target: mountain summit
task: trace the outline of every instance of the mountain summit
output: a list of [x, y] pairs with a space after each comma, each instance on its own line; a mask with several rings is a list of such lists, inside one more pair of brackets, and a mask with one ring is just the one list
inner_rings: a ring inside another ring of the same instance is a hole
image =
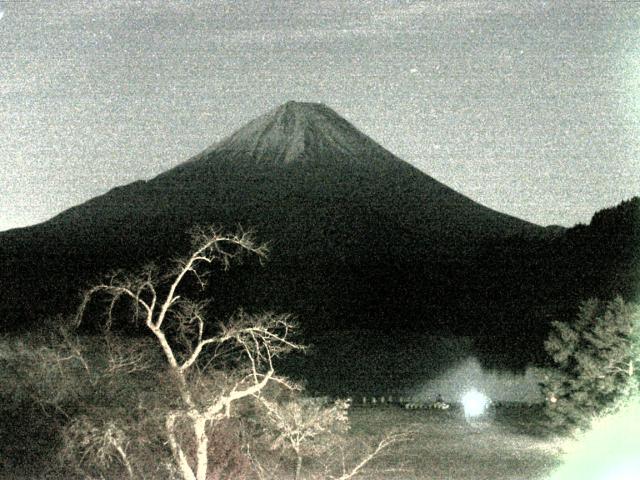
[[[287, 247], [302, 253], [313, 246], [318, 247], [317, 255], [323, 255], [327, 245], [342, 252], [347, 244], [357, 243], [365, 250], [368, 244], [380, 240], [380, 248], [386, 251], [393, 249], [390, 238], [411, 238], [412, 252], [427, 250], [432, 253], [455, 252], [469, 249], [469, 242], [491, 237], [539, 233], [543, 228], [483, 206], [455, 191], [392, 154], [327, 106], [316, 103], [287, 102], [250, 122], [229, 136], [182, 164], [148, 182], [145, 188], [163, 197], [159, 205], [172, 198], [174, 216], [201, 221], [203, 209], [209, 210], [204, 219], [230, 225], [239, 223], [254, 227], [272, 241], [288, 237]], [[336, 246], [336, 238], [327, 232], [339, 232], [341, 238]], [[354, 252], [344, 251], [345, 256]]]
[[327, 153], [355, 159], [364, 157], [373, 149], [383, 148], [357, 129], [334, 111], [323, 104], [289, 101], [252, 121], [208, 150], [207, 153], [214, 149], [234, 157], [248, 155], [260, 164], [289, 164], [296, 161], [317, 158]]

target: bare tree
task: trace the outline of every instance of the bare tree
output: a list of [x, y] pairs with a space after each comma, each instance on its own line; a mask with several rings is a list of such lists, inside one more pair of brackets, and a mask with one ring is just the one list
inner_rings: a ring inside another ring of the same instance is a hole
[[91, 387], [95, 380], [84, 353], [85, 347], [77, 337], [70, 334], [66, 319], [59, 317], [51, 322], [47, 322], [43, 329], [49, 329], [46, 335], [41, 332], [31, 332], [18, 338], [5, 338], [0, 341], [0, 363], [3, 373], [3, 377], [0, 383], [0, 393], [4, 399], [12, 399], [16, 402], [28, 401], [37, 406], [48, 416], [53, 413], [60, 414], [68, 419], [67, 405], [74, 403]]
[[[411, 441], [414, 437], [413, 432], [390, 432], [385, 434], [372, 446], [366, 447], [366, 452], [359, 457], [351, 467], [347, 467], [347, 463], [344, 458], [344, 449], [342, 449], [342, 464], [341, 472], [336, 475], [327, 471], [323, 478], [330, 480], [349, 480], [365, 473], [365, 468], [375, 459], [389, 449], [401, 443]], [[402, 468], [388, 468], [383, 470], [387, 474], [394, 472], [397, 473], [402, 471], [406, 473], [406, 469]], [[376, 472], [381, 474], [381, 471]]]
[[261, 402], [265, 409], [267, 418], [271, 424], [277, 436], [272, 445], [272, 449], [290, 449], [296, 454], [295, 480], [300, 480], [303, 459], [305, 456], [316, 457], [335, 447], [336, 440], [340, 439], [340, 434], [346, 433], [349, 429], [348, 416], [349, 402], [344, 400], [338, 400], [332, 405], [327, 405], [323, 402], [315, 399], [294, 399], [284, 402], [272, 401], [262, 397]]
[[84, 415], [74, 419], [65, 431], [65, 444], [68, 448], [63, 450], [63, 456], [73, 460], [75, 450], [80, 446], [83, 456], [89, 457], [101, 467], [107, 467], [112, 463], [117, 462], [122, 464], [126, 471], [129, 479], [133, 480], [135, 476], [134, 470], [128, 454], [128, 449], [130, 442], [127, 438], [127, 428], [115, 421], [109, 421], [103, 425], [99, 425]]
[[[385, 434], [373, 445], [365, 445], [365, 452], [353, 452], [353, 445], [349, 445], [346, 436], [350, 428], [348, 413], [350, 401], [339, 399], [332, 403], [312, 398], [302, 398], [294, 396], [282, 402], [261, 398], [260, 403], [266, 411], [266, 416], [276, 434], [271, 449], [288, 449], [294, 452], [296, 457], [295, 480], [301, 479], [303, 459], [325, 457], [330, 459], [326, 463], [321, 478], [336, 480], [347, 480], [364, 473], [365, 467], [391, 447], [412, 438], [412, 432], [390, 432]], [[341, 458], [339, 473], [334, 473], [337, 469], [336, 452]], [[345, 457], [345, 450], [349, 450], [351, 463]], [[311, 478], [317, 478], [313, 474]], [[353, 465], [348, 467], [349, 462]]]
[[[207, 266], [218, 262], [225, 270], [234, 258], [243, 253], [252, 253], [263, 259], [268, 251], [264, 245], [257, 245], [249, 234], [223, 235], [212, 229], [195, 231], [192, 251], [188, 257], [178, 260], [171, 271], [161, 276], [155, 267], [145, 267], [137, 275], [113, 274], [107, 283], [98, 284], [86, 291], [77, 315], [78, 323], [82, 321], [87, 306], [93, 297], [99, 294], [106, 295], [109, 300], [107, 327], [111, 325], [116, 305], [121, 300], [128, 300], [134, 308], [134, 317], [140, 320], [160, 348], [168, 371], [175, 384], [178, 399], [167, 399], [167, 409], [162, 413], [165, 433], [176, 472], [183, 480], [206, 480], [209, 469], [210, 428], [222, 419], [230, 417], [232, 406], [243, 399], [257, 396], [271, 381], [287, 385], [287, 380], [275, 375], [273, 359], [282, 354], [302, 347], [290, 339], [295, 326], [290, 316], [269, 313], [253, 315], [240, 311], [225, 324], [220, 323], [212, 329], [207, 320], [207, 303], [185, 298], [186, 284], [193, 281], [204, 290], [208, 280]], [[133, 475], [134, 468], [128, 461], [125, 448], [126, 441], [119, 435], [94, 435], [123, 461], [129, 475]], [[115, 356], [111, 367], [117, 371], [137, 369], [139, 364], [133, 351]], [[111, 433], [116, 431], [110, 423]]]

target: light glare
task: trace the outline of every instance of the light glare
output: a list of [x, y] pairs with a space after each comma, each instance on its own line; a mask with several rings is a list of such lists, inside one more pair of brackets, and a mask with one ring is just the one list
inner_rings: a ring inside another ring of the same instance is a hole
[[609, 471], [604, 480], [638, 480], [640, 473], [640, 460], [635, 462], [615, 467], [610, 471]]
[[640, 478], [640, 459], [638, 453], [640, 449], [640, 399], [635, 401], [614, 414], [594, 419], [590, 429], [579, 436], [573, 443], [566, 446], [562, 464], [548, 480], [636, 480]]
[[470, 390], [462, 397], [462, 401], [466, 417], [474, 417], [482, 415], [485, 411], [489, 403], [489, 399], [485, 395], [480, 392], [476, 390]]

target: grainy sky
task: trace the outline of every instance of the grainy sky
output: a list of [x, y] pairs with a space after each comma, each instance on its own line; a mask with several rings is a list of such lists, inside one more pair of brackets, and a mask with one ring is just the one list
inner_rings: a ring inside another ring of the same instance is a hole
[[488, 206], [542, 225], [587, 222], [595, 211], [640, 193], [640, 1], [465, 1], [443, 0], [413, 1], [278, 1], [256, 0], [237, 1], [31, 0], [0, 3], [0, 230], [36, 223], [118, 185], [154, 176], [182, 162], [260, 114], [288, 100], [313, 101], [327, 104], [385, 147], [447, 185]]

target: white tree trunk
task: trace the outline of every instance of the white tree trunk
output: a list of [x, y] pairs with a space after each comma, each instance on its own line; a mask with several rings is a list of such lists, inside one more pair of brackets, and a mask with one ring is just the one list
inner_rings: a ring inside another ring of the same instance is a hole
[[194, 431], [196, 439], [197, 450], [196, 457], [197, 461], [196, 476], [196, 480], [206, 480], [208, 468], [208, 438], [206, 432], [206, 420], [202, 415], [198, 414], [193, 420]]
[[166, 425], [168, 438], [174, 459], [182, 476], [183, 480], [197, 480], [196, 476], [188, 462], [186, 457], [175, 435], [175, 427], [176, 415], [172, 413], [167, 416]]

